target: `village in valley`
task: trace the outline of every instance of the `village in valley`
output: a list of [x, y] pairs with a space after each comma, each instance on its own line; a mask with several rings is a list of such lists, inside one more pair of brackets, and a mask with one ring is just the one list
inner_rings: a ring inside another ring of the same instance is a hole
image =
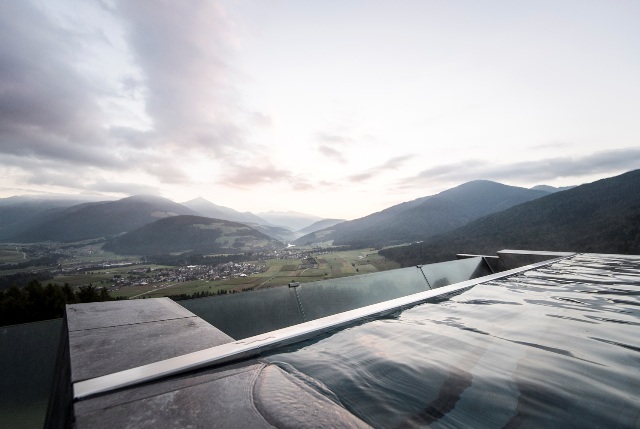
[[292, 281], [303, 283], [379, 271], [397, 267], [394, 263], [378, 255], [375, 249], [314, 248], [289, 246], [281, 249], [233, 255], [213, 255], [209, 257], [185, 258], [183, 263], [168, 263], [148, 257], [131, 257], [119, 256], [102, 250], [98, 242], [72, 246], [51, 243], [24, 245], [10, 249], [26, 263], [42, 261], [48, 264], [29, 269], [41, 273], [41, 283], [68, 284], [75, 288], [88, 285], [107, 290], [111, 296], [118, 298], [143, 298], [168, 296], [179, 299], [239, 292], [284, 285]]

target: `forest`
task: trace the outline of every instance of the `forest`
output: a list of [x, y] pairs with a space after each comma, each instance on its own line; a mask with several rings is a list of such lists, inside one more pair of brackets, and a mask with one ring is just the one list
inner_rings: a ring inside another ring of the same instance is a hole
[[68, 284], [60, 285], [49, 283], [44, 287], [39, 281], [34, 279], [24, 287], [20, 288], [12, 286], [4, 290], [0, 290], [0, 326], [34, 322], [63, 317], [66, 304], [109, 301], [116, 300], [103, 288], [97, 288], [93, 285], [81, 286], [75, 291]]

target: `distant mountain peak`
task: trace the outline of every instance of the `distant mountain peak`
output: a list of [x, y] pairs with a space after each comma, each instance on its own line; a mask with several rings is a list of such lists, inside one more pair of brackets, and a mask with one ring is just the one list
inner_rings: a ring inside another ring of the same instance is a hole
[[421, 240], [451, 230], [483, 216], [506, 209], [512, 206], [548, 195], [546, 192], [511, 186], [487, 180], [473, 180], [434, 195], [402, 203], [361, 218], [337, 224], [306, 235], [296, 240], [296, 244], [332, 241], [333, 245], [345, 245], [374, 246], [397, 244]]
[[212, 205], [218, 207], [223, 207], [203, 197], [199, 196], [197, 197], [192, 199], [188, 201], [182, 203], [180, 203], [185, 205], [188, 204], [195, 204]]
[[233, 210], [234, 209], [227, 208], [216, 204], [200, 196], [185, 202], [181, 203], [182, 204], [188, 207], [191, 206], [198, 205], [196, 206], [207, 207], [214, 207], [220, 209], [220, 208], [229, 210]]
[[282, 211], [270, 210], [270, 211], [259, 213], [260, 214], [281, 215], [301, 216], [308, 217], [315, 217], [319, 219], [323, 219], [321, 217], [306, 213], [290, 210], [286, 211]]
[[324, 219], [321, 217], [309, 214], [292, 211], [270, 211], [268, 212], [257, 213], [261, 218], [274, 225], [286, 227], [292, 231], [297, 231], [309, 226], [314, 223]]
[[207, 217], [232, 221], [246, 224], [250, 223], [267, 224], [268, 222], [250, 212], [240, 212], [231, 208], [219, 205], [216, 204], [202, 197], [198, 197], [181, 204]]
[[[621, 175], [566, 189], [549, 187], [554, 191], [544, 196], [477, 219], [458, 228], [427, 239], [423, 244], [386, 249], [380, 253], [399, 262], [404, 266], [448, 260], [457, 253], [492, 254], [501, 249], [510, 248], [605, 253], [640, 254], [640, 237], [637, 233], [640, 222], [640, 170], [634, 170]], [[543, 185], [536, 187], [539, 192], [545, 192]]]
[[575, 188], [575, 186], [555, 187], [548, 185], [537, 185], [531, 188], [531, 189], [535, 190], [539, 190], [547, 192], [552, 193], [568, 190], [574, 188]]
[[140, 195], [135, 195], [123, 198], [119, 200], [123, 202], [128, 201], [135, 202], [139, 201], [146, 202], [150, 202], [154, 203], [158, 202], [178, 204], [167, 198], [162, 197], [158, 195], [144, 194], [138, 194]]
[[112, 238], [105, 244], [104, 249], [124, 254], [148, 255], [192, 251], [200, 253], [229, 253], [271, 249], [280, 247], [284, 244], [246, 225], [230, 221], [190, 215], [182, 215], [161, 219], [143, 226], [125, 234]]

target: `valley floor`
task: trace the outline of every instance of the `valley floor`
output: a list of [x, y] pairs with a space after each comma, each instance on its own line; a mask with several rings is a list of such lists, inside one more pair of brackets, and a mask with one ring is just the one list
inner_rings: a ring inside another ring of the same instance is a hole
[[[173, 296], [178, 299], [201, 295], [225, 294], [284, 285], [293, 281], [302, 283], [388, 270], [398, 268], [398, 264], [379, 255], [375, 249], [363, 249], [343, 251], [326, 251], [292, 248], [267, 255], [253, 261], [235, 261], [214, 265], [171, 266], [146, 263], [137, 257], [127, 258], [103, 251], [97, 243], [85, 243], [73, 247], [57, 248], [53, 243], [26, 246], [10, 245], [0, 246], [0, 270], [5, 263], [1, 276], [31, 270], [51, 270], [54, 274], [53, 279], [42, 283], [68, 284], [75, 288], [89, 284], [107, 289], [113, 297], [142, 298]], [[26, 266], [13, 270], [6, 270], [11, 263], [28, 261], [30, 257], [37, 265], [39, 256], [63, 253], [64, 257], [57, 267]]]

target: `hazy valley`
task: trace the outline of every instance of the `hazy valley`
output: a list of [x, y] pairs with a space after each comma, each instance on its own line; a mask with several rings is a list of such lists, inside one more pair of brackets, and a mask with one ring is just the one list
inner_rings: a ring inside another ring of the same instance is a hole
[[185, 298], [236, 292], [286, 284], [291, 281], [309, 282], [406, 266], [454, 259], [457, 253], [492, 254], [503, 248], [640, 254], [640, 169], [616, 177], [562, 190], [544, 186], [528, 189], [487, 181], [472, 181], [439, 193], [399, 204], [355, 220], [323, 219], [316, 216], [293, 212], [252, 214], [221, 206], [200, 198], [180, 204], [157, 196], [134, 196], [112, 201], [81, 201], [76, 198], [13, 197], [0, 200], [0, 291], [13, 285], [22, 287], [34, 279], [77, 288], [91, 286], [121, 297], [171, 296]]

